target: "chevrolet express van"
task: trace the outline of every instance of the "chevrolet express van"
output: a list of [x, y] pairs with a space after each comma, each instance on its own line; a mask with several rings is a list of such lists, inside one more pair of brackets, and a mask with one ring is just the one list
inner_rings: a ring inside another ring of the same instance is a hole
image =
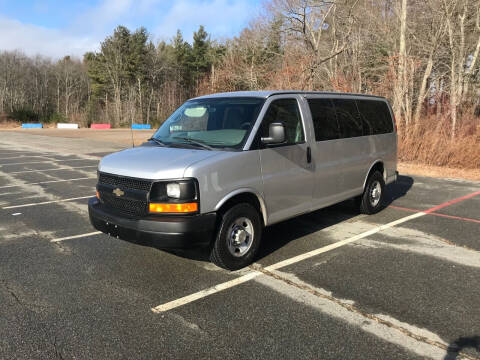
[[289, 91], [260, 91], [223, 93], [199, 97], [187, 101], [168, 118], [148, 142], [140, 146], [108, 155], [101, 160], [98, 169], [97, 196], [89, 201], [90, 221], [97, 230], [125, 239], [139, 238], [154, 241], [159, 248], [176, 248], [203, 245], [209, 245], [211, 261], [221, 267], [232, 270], [242, 268], [253, 261], [261, 243], [263, 227], [355, 197], [361, 213], [370, 214], [380, 211], [385, 193], [385, 185], [397, 179], [397, 134], [391, 108], [386, 99], [374, 96], [334, 93]]

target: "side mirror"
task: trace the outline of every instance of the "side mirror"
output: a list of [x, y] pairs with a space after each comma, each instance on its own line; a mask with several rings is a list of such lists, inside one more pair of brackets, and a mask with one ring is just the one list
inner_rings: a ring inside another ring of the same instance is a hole
[[283, 143], [285, 140], [285, 129], [283, 124], [281, 123], [271, 123], [269, 126], [269, 137], [262, 137], [261, 140], [264, 144], [276, 144]]

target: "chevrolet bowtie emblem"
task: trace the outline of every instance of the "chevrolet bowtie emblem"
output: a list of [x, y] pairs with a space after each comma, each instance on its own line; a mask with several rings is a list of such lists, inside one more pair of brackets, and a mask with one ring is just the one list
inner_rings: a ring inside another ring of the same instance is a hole
[[115, 194], [118, 197], [123, 196], [125, 194], [124, 191], [123, 191], [119, 188], [117, 188], [112, 191], [114, 195]]

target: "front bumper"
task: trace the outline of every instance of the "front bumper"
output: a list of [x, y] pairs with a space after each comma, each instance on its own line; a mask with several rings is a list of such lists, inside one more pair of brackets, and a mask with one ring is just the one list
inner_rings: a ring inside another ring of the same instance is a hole
[[215, 230], [216, 220], [216, 213], [212, 213], [187, 216], [156, 216], [154, 215], [141, 218], [128, 217], [127, 215], [122, 215], [109, 209], [96, 198], [91, 198], [88, 203], [90, 221], [96, 229], [110, 235], [118, 237], [127, 240], [145, 240], [160, 248], [184, 248], [196, 246], [202, 246], [210, 244]]

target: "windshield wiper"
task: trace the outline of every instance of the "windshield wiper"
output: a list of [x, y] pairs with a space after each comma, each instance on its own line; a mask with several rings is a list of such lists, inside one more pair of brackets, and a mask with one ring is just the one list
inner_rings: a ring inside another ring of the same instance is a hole
[[195, 140], [191, 138], [187, 137], [172, 137], [172, 139], [176, 139], [183, 140], [190, 144], [193, 144], [206, 149], [210, 150], [214, 150], [214, 148], [201, 141]]
[[148, 141], [152, 141], [161, 146], [163, 146], [167, 147], [168, 145], [162, 141], [156, 138], [152, 137], [148, 139]]

